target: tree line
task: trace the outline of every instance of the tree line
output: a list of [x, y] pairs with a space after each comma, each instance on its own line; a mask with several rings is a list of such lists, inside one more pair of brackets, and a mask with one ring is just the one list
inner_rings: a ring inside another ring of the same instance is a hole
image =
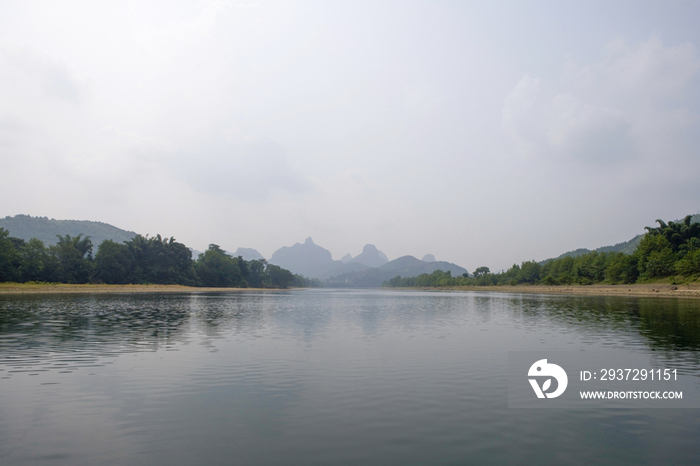
[[93, 246], [89, 237], [58, 235], [58, 244], [46, 247], [41, 240], [34, 238], [28, 241], [10, 236], [7, 230], [0, 228], [0, 282], [38, 282], [80, 284], [89, 283], [120, 284], [174, 284], [191, 286], [224, 287], [286, 288], [290, 286], [319, 286], [318, 280], [311, 280], [275, 265], [267, 263], [264, 259], [247, 261], [240, 256], [234, 258], [214, 243], [194, 261], [189, 248], [172, 238], [137, 236], [121, 244], [107, 239], [99, 245], [93, 258]]
[[512, 285], [525, 284], [563, 285], [577, 284], [584, 285], [599, 283], [614, 284], [642, 283], [671, 277], [671, 281], [683, 282], [697, 280], [700, 276], [700, 223], [691, 223], [692, 216], [688, 214], [682, 222], [667, 222], [657, 219], [658, 227], [646, 227], [646, 233], [631, 255], [620, 252], [592, 252], [575, 257], [568, 256], [540, 263], [532, 261], [515, 264], [505, 272], [492, 274], [487, 267], [478, 267], [473, 275], [465, 274], [459, 277], [452, 277], [449, 272], [436, 271], [430, 274], [424, 274], [417, 277], [395, 277], [385, 282], [383, 286], [394, 287], [418, 287]]

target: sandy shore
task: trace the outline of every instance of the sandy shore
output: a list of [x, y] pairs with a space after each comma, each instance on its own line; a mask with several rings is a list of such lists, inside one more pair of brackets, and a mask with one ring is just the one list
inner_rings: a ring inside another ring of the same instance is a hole
[[84, 284], [75, 285], [67, 284], [32, 284], [0, 283], [0, 294], [42, 294], [65, 293], [171, 293], [194, 292], [210, 292], [214, 291], [218, 292], [245, 291], [280, 291], [275, 289], [239, 288], [223, 288], [193, 287], [177, 285], [106, 285]]
[[[534, 285], [500, 286], [488, 286], [454, 287], [449, 289], [453, 290], [484, 291], [515, 293], [549, 294], [572, 295], [624, 296], [700, 298], [700, 283], [696, 283], [684, 285], [674, 285], [659, 283], [653, 284], [611, 285], [562, 285], [556, 286]], [[445, 288], [432, 288], [436, 290]]]
[[[533, 285], [501, 286], [482, 286], [439, 288], [421, 288], [438, 291], [458, 290], [463, 291], [488, 291], [497, 292], [572, 295], [624, 296], [669, 297], [700, 298], [700, 283], [696, 283], [684, 285], [673, 285], [661, 283], [654, 284], [610, 285], [565, 285], [555, 286]], [[0, 283], [0, 294], [40, 294], [63, 293], [154, 293], [215, 292], [268, 291], [280, 291], [275, 289], [193, 287], [177, 285], [105, 285], [83, 284], [79, 285], [61, 284], [30, 284]]]

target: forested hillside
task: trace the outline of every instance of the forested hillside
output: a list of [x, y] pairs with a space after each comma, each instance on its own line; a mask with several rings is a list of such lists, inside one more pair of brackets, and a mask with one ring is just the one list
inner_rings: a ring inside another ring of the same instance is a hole
[[636, 247], [631, 254], [613, 251], [607, 252], [592, 251], [578, 255], [566, 255], [540, 263], [533, 261], [524, 262], [519, 265], [515, 264], [505, 272], [493, 274], [487, 267], [478, 267], [472, 277], [452, 277], [449, 272], [438, 271], [416, 277], [404, 278], [397, 276], [385, 282], [384, 286], [400, 287], [423, 286], [462, 286], [536, 284], [556, 285], [563, 284], [580, 284], [585, 285], [597, 283], [620, 284], [642, 283], [670, 277], [671, 281], [680, 282], [696, 281], [700, 276], [700, 215], [687, 215], [683, 221], [671, 221], [667, 223], [661, 220], [657, 220], [658, 227], [646, 227], [647, 233], [640, 237]]
[[74, 237], [81, 235], [85, 237], [89, 236], [93, 245], [98, 245], [107, 239], [120, 243], [130, 240], [136, 236], [135, 232], [124, 230], [102, 222], [74, 220], [58, 220], [45, 217], [34, 217], [27, 215], [17, 215], [13, 217], [7, 217], [0, 219], [0, 227], [8, 231], [10, 236], [28, 241], [35, 237], [48, 246], [58, 244], [58, 237], [67, 235]]
[[[572, 257], [576, 257], [593, 252], [603, 253], [614, 252], [621, 252], [629, 255], [633, 254], [644, 235], [645, 234], [640, 234], [629, 240], [613, 245], [600, 247], [593, 250], [585, 248], [581, 248], [571, 251], [566, 252], [555, 258], [539, 262], [541, 265], [549, 261], [560, 259], [568, 256]], [[691, 223], [700, 223], [700, 214], [691, 215]], [[677, 220], [673, 223], [678, 223], [682, 221]]]

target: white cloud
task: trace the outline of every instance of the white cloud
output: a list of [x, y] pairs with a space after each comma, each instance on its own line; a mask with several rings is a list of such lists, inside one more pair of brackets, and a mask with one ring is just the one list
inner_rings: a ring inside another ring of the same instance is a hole
[[[502, 120], [502, 127], [513, 136], [522, 153], [541, 160], [572, 160], [582, 166], [618, 163], [636, 164], [662, 158], [679, 162], [693, 156], [682, 148], [688, 145], [688, 138], [696, 138], [689, 129], [697, 127], [698, 119], [680, 98], [686, 94], [700, 66], [690, 45], [666, 47], [656, 37], [633, 48], [620, 40], [609, 43], [605, 59], [592, 65], [578, 65], [570, 57], [565, 60], [561, 84], [544, 86], [540, 79], [525, 76], [505, 99]], [[644, 167], [652, 169], [645, 175], [650, 176], [655, 170], [648, 162]]]
[[77, 105], [82, 100], [89, 86], [86, 82], [82, 82], [59, 60], [34, 52], [31, 48], [13, 46], [5, 44], [0, 44], [0, 67], [6, 68], [2, 74], [9, 75], [14, 75], [15, 80], [23, 80], [26, 87], [40, 89], [43, 97], [60, 99]]
[[572, 66], [571, 71], [576, 75], [582, 75], [587, 72], [593, 76], [598, 84], [602, 84], [609, 92], [630, 96], [635, 102], [643, 102], [648, 99], [675, 98], [683, 96], [688, 86], [700, 67], [700, 63], [694, 56], [693, 47], [689, 44], [665, 47], [658, 38], [653, 37], [648, 41], [640, 44], [636, 47], [631, 47], [624, 41], [619, 39], [612, 42], [607, 47], [608, 55], [603, 63], [589, 69]]
[[606, 163], [633, 158], [635, 153], [635, 145], [630, 136], [630, 123], [622, 111], [603, 106], [598, 106], [585, 103], [578, 98], [570, 94], [559, 94], [551, 102], [551, 118], [546, 136], [549, 146], [555, 154], [569, 156], [581, 161], [593, 161], [599, 163]]
[[527, 156], [540, 150], [546, 141], [547, 119], [541, 95], [541, 83], [540, 79], [528, 76], [524, 76], [516, 85], [513, 91], [506, 97], [502, 115], [502, 125], [514, 138], [518, 145], [521, 155]]
[[243, 200], [259, 202], [270, 198], [273, 194], [296, 195], [303, 194], [313, 189], [312, 183], [289, 163], [288, 151], [279, 144], [269, 139], [262, 139], [239, 133], [234, 129], [225, 132], [225, 138], [216, 137], [204, 142], [198, 141], [189, 150], [173, 154], [164, 154], [161, 162], [164, 168], [173, 173], [198, 191]]

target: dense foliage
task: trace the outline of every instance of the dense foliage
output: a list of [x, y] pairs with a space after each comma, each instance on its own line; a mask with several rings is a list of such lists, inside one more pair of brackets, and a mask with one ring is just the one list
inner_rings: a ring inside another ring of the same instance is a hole
[[[93, 245], [89, 236], [57, 235], [57, 243], [47, 247], [42, 240], [33, 238], [28, 241], [10, 236], [6, 229], [0, 228], [0, 282], [104, 283], [111, 284], [174, 284], [215, 287], [255, 287], [322, 286], [318, 280], [311, 280], [260, 259], [249, 261], [228, 254], [214, 243], [194, 261], [188, 247], [172, 238], [137, 236], [121, 243], [110, 240], [102, 241], [93, 258]], [[700, 223], [693, 222], [693, 217], [688, 216], [681, 222], [665, 222], [657, 219], [658, 227], [646, 227], [647, 232], [638, 243], [632, 254], [594, 251], [576, 256], [568, 255], [540, 263], [533, 261], [522, 262], [501, 273], [491, 273], [488, 267], [478, 267], [473, 274], [453, 277], [451, 273], [438, 270], [428, 274], [404, 278], [397, 276], [385, 282], [383, 286], [402, 287], [429, 287], [533, 284], [553, 285], [606, 283], [611, 284], [636, 283], [668, 278], [679, 281], [697, 280], [700, 276]]]
[[573, 257], [565, 256], [542, 263], [531, 261], [515, 264], [503, 273], [491, 273], [487, 267], [478, 267], [472, 276], [452, 277], [449, 272], [436, 271], [430, 274], [403, 278], [398, 276], [384, 283], [384, 286], [403, 287], [477, 286], [531, 284], [558, 285], [578, 284], [585, 285], [597, 283], [616, 284], [640, 283], [670, 277], [674, 280], [683, 281], [697, 280], [700, 276], [700, 223], [693, 223], [690, 214], [681, 222], [667, 222], [657, 219], [658, 227], [646, 227], [647, 233], [643, 236], [632, 254], [626, 254], [622, 252], [601, 252], [595, 251]]
[[171, 238], [137, 236], [121, 244], [107, 239], [100, 244], [94, 257], [90, 237], [59, 235], [57, 244], [46, 247], [41, 240], [34, 238], [26, 242], [22, 239], [10, 237], [6, 229], [0, 228], [0, 282], [100, 283], [111, 284], [178, 284], [191, 286], [285, 288], [289, 286], [320, 286], [319, 280], [310, 280], [262, 260], [247, 261], [240, 257], [232, 257], [215, 244], [210, 245], [208, 250], [193, 261], [191, 252], [185, 245]]

